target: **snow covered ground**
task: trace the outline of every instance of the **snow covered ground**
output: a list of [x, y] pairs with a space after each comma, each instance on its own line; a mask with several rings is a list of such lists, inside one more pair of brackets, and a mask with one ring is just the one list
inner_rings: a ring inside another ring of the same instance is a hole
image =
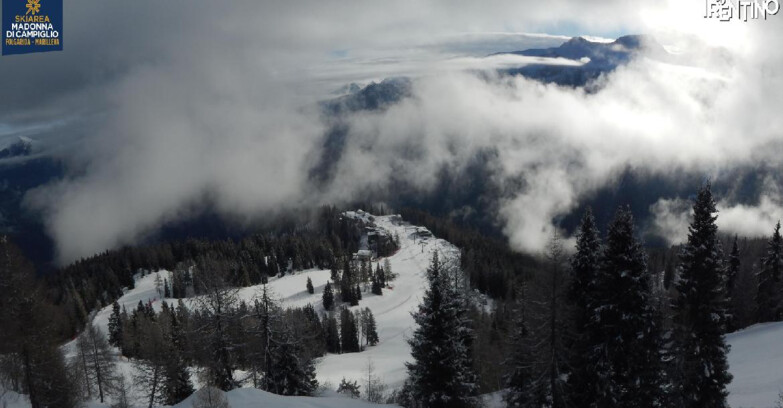
[[[291, 397], [281, 396], [252, 388], [243, 388], [230, 391], [225, 394], [231, 408], [256, 408], [260, 407], [269, 408], [371, 408], [398, 407], [394, 405], [386, 405], [374, 404], [361, 400], [353, 399], [336, 394], [322, 397]], [[192, 395], [180, 403], [174, 406], [174, 408], [191, 408], [194, 396]]]
[[758, 324], [737, 332], [727, 335], [727, 341], [732, 346], [728, 358], [731, 372], [734, 376], [732, 383], [728, 387], [730, 394], [728, 400], [732, 408], [765, 408], [776, 407], [779, 392], [783, 391], [783, 322]]
[[[375, 315], [381, 343], [360, 353], [324, 356], [317, 364], [318, 383], [333, 391], [342, 378], [360, 381], [366, 376], [368, 363], [372, 361], [376, 374], [391, 388], [400, 387], [406, 376], [405, 362], [410, 359], [410, 350], [406, 340], [411, 334], [414, 324], [410, 312], [415, 310], [421, 299], [426, 285], [424, 273], [434, 251], [438, 251], [444, 258], [458, 256], [458, 250], [448, 242], [435, 238], [422, 240], [413, 236], [418, 227], [395, 222], [391, 216], [374, 217], [376, 225], [400, 237], [400, 250], [389, 258], [393, 272], [399, 276], [391, 285], [394, 289], [385, 289], [382, 297], [365, 292], [358, 308], [369, 307]], [[731, 408], [759, 408], [774, 407], [779, 391], [783, 390], [783, 322], [754, 326], [728, 336], [727, 340], [732, 347], [729, 357], [730, 369], [735, 378], [729, 387]], [[270, 280], [269, 287], [285, 306], [303, 306], [310, 302], [320, 314], [323, 310], [321, 299], [323, 288], [330, 275], [329, 270], [309, 270]], [[303, 398], [281, 397], [254, 390], [244, 389], [228, 393], [233, 408], [246, 406], [295, 407], [362, 407], [361, 403], [340, 398]], [[155, 287], [156, 273], [138, 279], [135, 289], [129, 291], [118, 301], [131, 311], [141, 301], [152, 301], [155, 308], [160, 309], [161, 297]], [[106, 334], [111, 307], [96, 313], [95, 322]], [[240, 289], [240, 297], [250, 301], [258, 294], [260, 286]], [[316, 292], [310, 296], [305, 289], [308, 276], [312, 281]], [[369, 214], [349, 211], [348, 216], [369, 219]], [[120, 368], [125, 372], [130, 373], [130, 365], [124, 361]], [[492, 407], [500, 403], [499, 395], [493, 395]], [[169, 277], [168, 271], [159, 271], [160, 279]], [[176, 304], [176, 299], [166, 299], [171, 304]]]

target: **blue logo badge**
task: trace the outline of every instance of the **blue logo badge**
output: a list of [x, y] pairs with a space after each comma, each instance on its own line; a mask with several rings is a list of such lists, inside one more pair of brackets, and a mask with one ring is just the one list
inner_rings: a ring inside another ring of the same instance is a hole
[[63, 49], [63, 9], [62, 0], [2, 0], [2, 55], [21, 54], [37, 52], [58, 51]]

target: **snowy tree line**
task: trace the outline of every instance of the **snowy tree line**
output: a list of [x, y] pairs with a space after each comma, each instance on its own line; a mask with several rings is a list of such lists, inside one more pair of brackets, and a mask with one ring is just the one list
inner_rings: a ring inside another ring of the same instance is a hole
[[[303, 215], [299, 218], [283, 218], [272, 226], [265, 228], [265, 232], [238, 239], [213, 240], [189, 239], [185, 241], [167, 242], [149, 246], [127, 247], [109, 251], [76, 262], [61, 270], [45, 275], [47, 286], [45, 293], [52, 302], [58, 305], [62, 323], [55, 328], [61, 339], [73, 338], [87, 324], [90, 312], [109, 305], [121, 296], [124, 288], [133, 288], [136, 275], [162, 269], [179, 272], [169, 285], [172, 297], [181, 298], [193, 295], [197, 292], [186, 292], [188, 287], [197, 291], [199, 287], [177, 278], [188, 279], [180, 272], [188, 271], [192, 274], [219, 272], [232, 286], [243, 287], [264, 283], [271, 277], [311, 268], [341, 268], [342, 259], [357, 251], [360, 239], [367, 225], [364, 221], [345, 217], [335, 207], [323, 207], [313, 215]], [[381, 236], [375, 244], [378, 256], [385, 256], [397, 250], [399, 244], [392, 237]]]

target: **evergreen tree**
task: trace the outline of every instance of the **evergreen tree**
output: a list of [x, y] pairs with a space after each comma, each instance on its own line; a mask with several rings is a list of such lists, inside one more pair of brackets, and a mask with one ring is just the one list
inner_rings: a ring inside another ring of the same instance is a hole
[[517, 290], [516, 296], [517, 302], [514, 309], [509, 348], [511, 352], [510, 356], [504, 361], [508, 373], [504, 379], [507, 391], [503, 398], [509, 408], [535, 408], [546, 406], [547, 399], [545, 394], [540, 392], [540, 388], [535, 387], [535, 367], [533, 352], [536, 342], [531, 333], [529, 326], [529, 318], [526, 306], [527, 302], [526, 283], [522, 282]]
[[343, 302], [346, 302], [352, 305], [354, 304], [358, 304], [358, 302], [355, 298], [355, 295], [353, 281], [353, 277], [351, 265], [347, 256], [344, 256], [344, 264], [342, 276], [340, 282], [340, 286], [341, 298]]
[[735, 235], [732, 246], [732, 249], [729, 256], [727, 264], [726, 281], [726, 289], [727, 297], [731, 298], [731, 295], [734, 291], [735, 286], [740, 270], [740, 252], [738, 246], [737, 236]]
[[4, 236], [0, 236], [0, 320], [0, 352], [3, 362], [0, 366], [0, 376], [4, 381], [0, 387], [27, 395], [31, 408], [72, 408], [77, 406], [77, 395], [73, 386], [73, 379], [69, 376], [63, 356], [57, 343], [53, 324], [59, 316], [51, 314], [55, 309], [44, 303], [45, 295], [35, 281], [35, 271], [19, 250]]
[[352, 398], [359, 398], [361, 393], [360, 391], [360, 387], [356, 381], [348, 381], [343, 377], [336, 391], [338, 393], [344, 394]]
[[173, 314], [171, 318], [171, 326], [168, 335], [168, 356], [165, 367], [163, 385], [163, 403], [166, 405], [175, 405], [177, 404], [192, 394], [194, 390], [186, 362], [182, 357], [181, 349], [182, 347], [182, 334], [179, 321], [176, 314]]
[[658, 407], [662, 400], [662, 390], [663, 368], [660, 354], [662, 338], [659, 325], [660, 319], [652, 305], [651, 279], [647, 269], [646, 256], [640, 243], [635, 237], [633, 217], [628, 207], [618, 210], [608, 229], [606, 244], [601, 261], [601, 268], [596, 280], [595, 320], [591, 322], [601, 333], [587, 360], [595, 363], [595, 374], [598, 381], [595, 385], [597, 406], [648, 407]]
[[341, 350], [344, 353], [361, 352], [358, 335], [359, 335], [355, 317], [349, 309], [344, 308], [341, 310], [340, 323], [340, 328]]
[[[592, 210], [588, 208], [583, 217], [576, 236], [576, 252], [571, 259], [571, 283], [568, 294], [572, 307], [573, 335], [569, 364], [571, 371], [568, 378], [569, 394], [569, 400], [574, 404], [586, 407], [593, 407], [596, 402], [596, 385], [600, 383], [595, 370], [598, 361], [590, 361], [597, 356], [590, 353], [594, 346], [600, 344], [603, 327], [594, 324], [594, 317], [600, 307], [596, 285], [599, 281], [599, 264], [601, 253], [601, 243]], [[523, 325], [522, 332], [515, 335], [523, 337], [527, 330]]]
[[358, 283], [354, 289], [355, 296], [354, 294], [351, 304], [351, 306], [355, 306], [358, 305], [360, 300], [362, 300], [362, 294], [360, 286], [359, 287]]
[[735, 290], [740, 272], [740, 268], [741, 264], [737, 236], [735, 235], [732, 246], [732, 248], [726, 263], [727, 267], [726, 272], [726, 295], [729, 314], [728, 313], [727, 332], [731, 332], [737, 329], [736, 325], [738, 316], [740, 313], [738, 305], [739, 305], [738, 299], [735, 299]]
[[336, 282], [334, 283], [339, 284], [340, 280], [340, 274], [337, 268], [336, 263], [337, 262], [334, 262], [330, 270], [330, 275], [331, 281]]
[[362, 325], [362, 329], [364, 333], [364, 337], [367, 344], [368, 345], [374, 346], [378, 344], [379, 340], [376, 323], [374, 316], [369, 308], [365, 308], [362, 314], [363, 323]]
[[376, 275], [373, 276], [371, 283], [371, 293], [372, 293], [379, 296], [383, 294], [382, 290], [382, 286], [377, 273]]
[[258, 325], [257, 334], [260, 340], [259, 346], [261, 349], [258, 353], [257, 359], [261, 362], [256, 366], [263, 367], [264, 374], [263, 381], [259, 384], [261, 389], [271, 392], [277, 392], [275, 385], [272, 381], [275, 376], [273, 352], [275, 345], [279, 323], [279, 319], [278, 306], [269, 293], [266, 285], [264, 284], [260, 301], [256, 302], [256, 312], [258, 320]]
[[121, 316], [121, 310], [119, 304], [115, 301], [112, 306], [112, 313], [109, 318], [108, 326], [109, 334], [109, 342], [111, 345], [122, 349], [123, 331], [123, 324]]
[[676, 381], [675, 405], [687, 408], [726, 408], [727, 384], [731, 381], [726, 356], [728, 349], [723, 334], [726, 321], [725, 302], [725, 284], [717, 235], [716, 210], [709, 183], [700, 190], [693, 206], [693, 220], [690, 225], [688, 239], [680, 255], [680, 275], [676, 287], [679, 296], [674, 303], [675, 345], [673, 352], [676, 357], [676, 368], [674, 372], [680, 374]]
[[318, 383], [316, 379], [315, 369], [312, 360], [304, 358], [301, 346], [292, 336], [288, 330], [283, 329], [282, 338], [274, 343], [273, 354], [274, 358], [272, 374], [270, 379], [271, 383], [271, 388], [276, 393], [282, 395], [287, 395], [310, 396], [317, 389]]
[[758, 280], [759, 284], [758, 289], [757, 301], [758, 321], [762, 322], [777, 321], [781, 320], [781, 273], [783, 270], [783, 239], [780, 233], [780, 222], [778, 221], [772, 236], [767, 244], [767, 253], [761, 261], [761, 269]]
[[310, 294], [314, 294], [314, 288], [310, 277], [307, 278], [306, 288], [308, 293]]
[[331, 314], [325, 314], [323, 321], [325, 335], [326, 349], [327, 352], [335, 354], [339, 354], [341, 351], [340, 338], [338, 328], [337, 319]]
[[157, 403], [163, 402], [164, 398], [164, 392], [163, 385], [165, 377], [165, 372], [168, 359], [168, 352], [165, 337], [158, 323], [150, 321], [144, 321], [144, 325], [141, 330], [144, 340], [141, 344], [138, 359], [134, 361], [135, 373], [133, 379], [137, 388], [144, 390], [147, 406], [151, 408]]
[[381, 287], [382, 288], [386, 286], [386, 275], [384, 271], [385, 270], [380, 267], [380, 263], [379, 262], [376, 266], [375, 278], [378, 282]]
[[163, 281], [164, 289], [164, 298], [169, 298], [171, 297], [171, 293], [170, 289], [169, 282], [168, 280], [164, 278], [164, 283]]
[[393, 281], [396, 277], [392, 270], [391, 265], [389, 258], [385, 258], [384, 261], [383, 269], [384, 277], [384, 284]]
[[427, 272], [428, 288], [417, 312], [412, 315], [418, 326], [409, 342], [412, 351], [413, 363], [406, 363], [409, 376], [410, 395], [417, 407], [427, 408], [450, 407], [458, 408], [477, 406], [477, 390], [471, 370], [470, 357], [471, 351], [468, 344], [465, 345], [466, 321], [462, 318], [460, 300], [450, 288], [443, 266], [435, 253]]
[[328, 311], [333, 309], [334, 301], [334, 296], [331, 285], [329, 281], [327, 281], [326, 285], [323, 292], [322, 299], [324, 309]]

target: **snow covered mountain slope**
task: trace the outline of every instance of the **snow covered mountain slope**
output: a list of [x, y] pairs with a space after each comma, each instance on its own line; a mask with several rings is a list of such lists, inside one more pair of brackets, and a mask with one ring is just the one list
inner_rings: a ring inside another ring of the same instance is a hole
[[730, 370], [734, 377], [728, 388], [730, 393], [728, 400], [731, 408], [766, 408], [777, 407], [778, 395], [783, 389], [783, 322], [759, 324], [728, 335], [727, 340], [732, 347], [728, 357]]
[[[375, 217], [363, 212], [347, 212], [346, 216], [374, 221], [377, 226], [399, 236], [401, 249], [389, 258], [392, 270], [397, 277], [379, 296], [366, 291], [359, 305], [350, 309], [370, 308], [375, 316], [380, 342], [362, 352], [336, 355], [328, 354], [318, 361], [316, 368], [319, 383], [331, 389], [335, 389], [343, 377], [361, 382], [366, 375], [368, 365], [371, 361], [376, 375], [391, 388], [399, 388], [406, 377], [405, 362], [409, 359], [410, 350], [406, 340], [412, 332], [414, 322], [410, 313], [415, 310], [421, 300], [426, 284], [425, 271], [433, 254], [436, 250], [442, 258], [459, 257], [459, 250], [448, 242], [433, 237], [421, 238], [415, 236], [425, 229], [396, 221], [392, 215]], [[303, 306], [309, 303], [313, 305], [318, 313], [323, 313], [322, 295], [325, 284], [330, 278], [330, 270], [308, 270], [270, 279], [268, 286], [285, 307]], [[130, 310], [134, 309], [139, 301], [152, 303], [154, 309], [160, 310], [162, 298], [156, 287], [156, 280], [169, 279], [169, 271], [160, 271], [139, 278], [134, 288], [119, 299], [118, 303]], [[94, 322], [104, 333], [108, 333], [108, 321], [112, 307], [105, 307], [96, 314]], [[240, 289], [239, 297], [250, 302], [259, 294], [261, 286], [253, 286]], [[312, 280], [315, 290], [311, 296], [306, 290], [307, 277]], [[167, 303], [176, 305], [177, 299], [165, 299]], [[193, 300], [186, 300], [185, 304], [189, 306]]]
[[425, 272], [433, 253], [437, 251], [441, 257], [459, 257], [458, 249], [446, 241], [434, 238], [424, 239], [414, 239], [416, 228], [407, 224], [394, 223], [391, 217], [375, 217], [377, 225], [400, 237], [400, 250], [390, 258], [393, 273], [399, 275], [391, 284], [393, 289], [385, 290], [382, 296], [365, 295], [359, 307], [369, 307], [375, 316], [379, 330], [380, 343], [360, 353], [336, 355], [327, 355], [317, 367], [319, 380], [337, 384], [343, 376], [350, 379], [360, 379], [367, 370], [368, 361], [372, 360], [377, 373], [390, 387], [399, 387], [406, 377], [405, 362], [410, 359], [410, 348], [405, 340], [411, 335], [414, 324], [411, 314], [421, 301], [426, 284]]

